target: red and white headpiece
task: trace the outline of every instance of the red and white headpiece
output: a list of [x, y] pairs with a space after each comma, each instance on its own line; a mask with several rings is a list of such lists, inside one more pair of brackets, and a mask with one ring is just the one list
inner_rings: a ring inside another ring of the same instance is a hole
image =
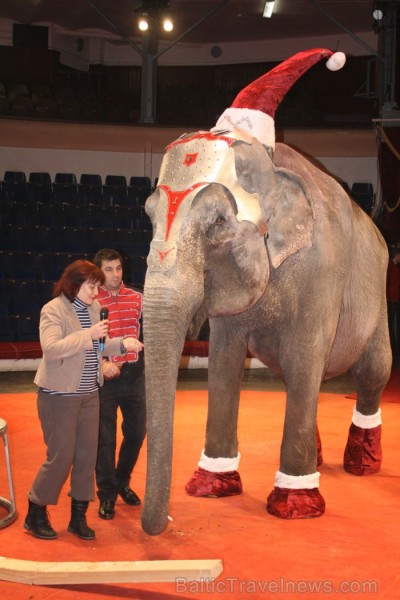
[[284, 96], [297, 80], [311, 67], [324, 58], [328, 58], [326, 65], [329, 70], [336, 71], [343, 67], [346, 61], [345, 53], [339, 52], [333, 53], [330, 49], [318, 48], [300, 52], [289, 58], [241, 90], [230, 107], [224, 111], [218, 120], [216, 126], [210, 131], [231, 131], [235, 129], [244, 131], [256, 138], [262, 143], [272, 148], [275, 148], [275, 128], [274, 117], [277, 109]]

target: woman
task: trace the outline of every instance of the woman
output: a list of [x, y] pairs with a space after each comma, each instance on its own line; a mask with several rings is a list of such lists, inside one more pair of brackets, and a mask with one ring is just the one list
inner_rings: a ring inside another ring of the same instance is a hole
[[99, 400], [98, 389], [103, 383], [99, 340], [105, 338], [104, 354], [108, 356], [122, 354], [128, 351], [139, 351], [143, 347], [140, 341], [132, 337], [108, 339], [108, 319], [100, 320], [100, 305], [96, 299], [99, 287], [104, 281], [104, 272], [89, 261], [77, 260], [68, 266], [55, 286], [52, 300], [42, 308], [40, 319], [40, 340], [43, 356], [34, 380], [38, 387], [38, 412], [47, 449], [47, 457], [36, 477], [28, 494], [29, 506], [24, 527], [36, 537], [43, 539], [55, 539], [57, 534], [51, 526], [47, 512], [47, 504], [57, 504], [60, 492], [70, 472], [71, 519], [67, 530], [86, 540], [94, 539], [95, 533], [86, 523], [86, 513], [89, 501], [94, 499], [94, 472], [97, 452], [99, 417]]

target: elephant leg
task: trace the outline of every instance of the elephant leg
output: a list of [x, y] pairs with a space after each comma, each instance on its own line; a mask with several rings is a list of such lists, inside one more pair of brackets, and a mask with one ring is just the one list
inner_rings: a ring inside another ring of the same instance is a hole
[[[284, 432], [281, 450], [280, 469], [276, 475], [274, 488], [267, 498], [267, 510], [270, 514], [285, 519], [297, 519], [317, 517], [322, 516], [325, 510], [325, 502], [319, 491], [319, 474], [316, 469], [318, 461], [323, 459], [321, 449], [318, 445], [319, 433], [316, 424], [316, 415], [319, 389], [314, 389], [305, 381], [300, 380], [293, 386], [287, 383], [287, 399]], [[307, 368], [302, 369], [307, 374]]]
[[353, 411], [352, 423], [349, 429], [348, 439], [344, 453], [344, 468], [347, 472], [357, 475], [371, 475], [379, 472], [382, 460], [381, 439], [381, 429], [382, 425], [381, 412], [379, 405], [382, 392], [390, 376], [391, 368], [391, 355], [385, 326], [383, 326], [373, 338], [366, 352], [357, 364], [353, 367], [352, 372], [356, 383], [357, 401]]
[[317, 467], [323, 464], [323, 459], [322, 444], [320, 435], [318, 425], [316, 427], [316, 437], [317, 457]]
[[185, 487], [187, 494], [196, 496], [218, 497], [236, 495], [242, 493], [242, 484], [238, 470], [240, 455], [238, 451], [237, 426], [240, 390], [247, 347], [247, 343], [238, 333], [233, 324], [234, 319], [210, 318], [209, 366], [208, 371], [209, 400], [205, 449], [203, 449], [197, 469]]

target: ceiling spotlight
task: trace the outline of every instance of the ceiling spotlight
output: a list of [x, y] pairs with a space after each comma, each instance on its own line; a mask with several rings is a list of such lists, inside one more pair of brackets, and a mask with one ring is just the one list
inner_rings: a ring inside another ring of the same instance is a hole
[[372, 3], [372, 15], [375, 21], [379, 22], [380, 20], [381, 22], [384, 17], [383, 2], [378, 0]]
[[149, 27], [149, 24], [147, 19], [147, 15], [143, 15], [139, 18], [138, 25], [140, 31], [147, 31]]
[[164, 18], [163, 21], [163, 29], [167, 32], [171, 32], [173, 29], [173, 23], [171, 19], [169, 18]]
[[265, 3], [265, 4], [263, 12], [263, 17], [266, 18], [271, 18], [274, 8], [274, 0], [267, 0]]
[[141, 0], [140, 6], [138, 6], [135, 10], [138, 20], [138, 26], [141, 31], [146, 32], [151, 28], [154, 32], [157, 28], [157, 27], [162, 25], [163, 29], [168, 32], [172, 31], [174, 26], [172, 20], [168, 15], [168, 9], [170, 4], [170, 0]]
[[373, 19], [372, 28], [375, 33], [380, 33], [383, 28], [384, 24], [384, 17], [383, 2], [377, 1], [373, 2], [372, 11], [372, 15]]

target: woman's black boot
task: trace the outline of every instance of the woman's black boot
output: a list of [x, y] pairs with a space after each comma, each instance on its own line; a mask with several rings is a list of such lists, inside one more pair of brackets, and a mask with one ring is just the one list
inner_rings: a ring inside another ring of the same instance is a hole
[[47, 507], [38, 505], [28, 500], [29, 504], [28, 512], [24, 524], [24, 528], [34, 535], [36, 537], [42, 539], [56, 539], [57, 535], [56, 531], [51, 526], [47, 512]]
[[77, 535], [82, 539], [87, 540], [92, 540], [95, 538], [95, 534], [94, 530], [88, 527], [86, 520], [86, 512], [88, 507], [89, 501], [79, 501], [72, 498], [71, 503], [71, 518], [70, 522], [68, 526], [68, 531]]

